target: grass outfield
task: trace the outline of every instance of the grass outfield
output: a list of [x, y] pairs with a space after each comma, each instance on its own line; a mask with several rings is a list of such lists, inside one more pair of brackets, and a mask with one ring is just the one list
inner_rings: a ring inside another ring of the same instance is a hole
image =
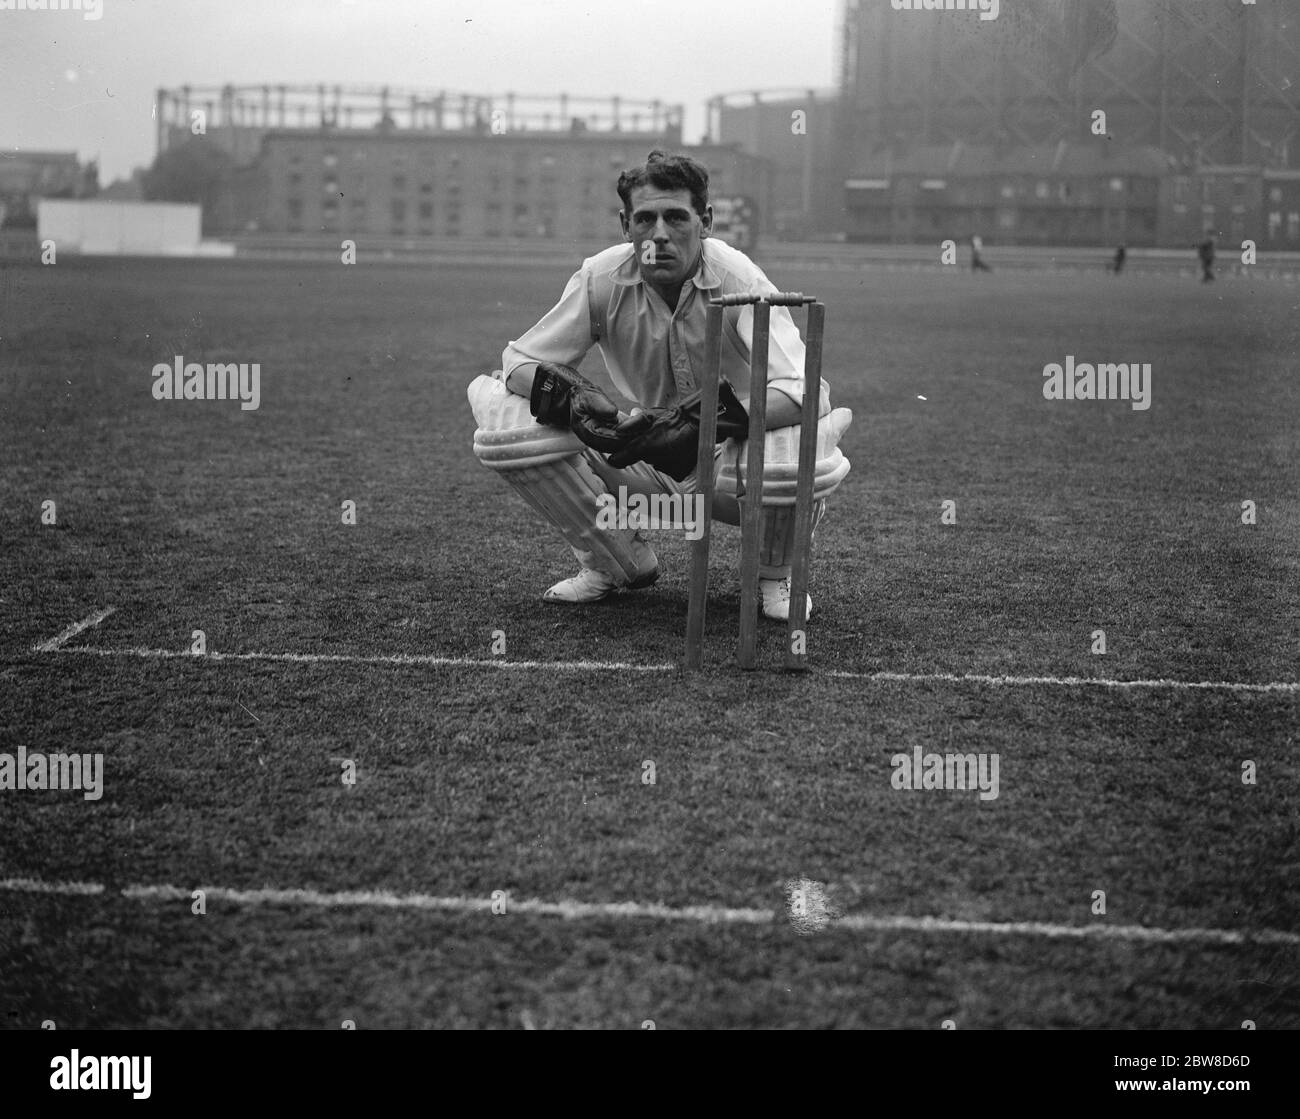
[[[346, 1018], [363, 1027], [916, 1027], [1224, 1028], [1300, 1026], [1299, 692], [1181, 687], [1172, 682], [1264, 685], [1300, 681], [1300, 297], [1294, 285], [1134, 275], [781, 272], [777, 285], [816, 293], [828, 303], [825, 370], [836, 402], [856, 413], [842, 446], [854, 466], [816, 539], [809, 678], [731, 668], [739, 602], [735, 530], [715, 534], [706, 673], [394, 662], [401, 655], [492, 661], [493, 631], [505, 631], [507, 661], [673, 663], [681, 656], [688, 550], [677, 534], [653, 534], [664, 577], [652, 588], [579, 611], [541, 605], [539, 592], [574, 569], [570, 553], [473, 454], [465, 384], [554, 302], [573, 264], [551, 270], [84, 261], [0, 271], [0, 750], [103, 752], [105, 794], [0, 790], [0, 1021], [15, 1027], [336, 1027]], [[180, 353], [188, 361], [260, 362], [261, 404], [155, 402], [150, 369]], [[1042, 368], [1066, 358], [1152, 363], [1152, 404], [1044, 401]], [[999, 755], [1000, 795], [893, 789], [890, 757], [914, 749]], [[787, 919], [788, 882], [822, 883], [837, 921], [810, 932]], [[527, 901], [712, 907], [693, 916], [594, 908], [561, 916], [517, 906]], [[932, 678], [935, 674], [1167, 681], [1133, 688]], [[208, 652], [325, 655], [331, 660], [187, 658], [193, 630], [204, 630]], [[317, 890], [316, 899], [215, 894], [196, 917], [190, 890]], [[50, 653], [32, 648], [107, 606], [115, 611]], [[102, 884], [102, 893], [38, 892], [15, 881]], [[759, 655], [775, 664], [784, 629], [768, 626]], [[478, 908], [497, 890], [509, 895], [503, 916]], [[357, 502], [357, 525], [340, 523], [343, 500]], [[40, 524], [42, 501], [56, 502], [57, 525]], [[940, 524], [943, 501], [956, 501], [957, 525]]]

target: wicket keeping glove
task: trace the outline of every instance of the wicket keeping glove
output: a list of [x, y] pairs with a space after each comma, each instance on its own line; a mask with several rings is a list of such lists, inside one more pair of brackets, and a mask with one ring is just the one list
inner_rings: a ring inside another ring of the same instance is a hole
[[537, 365], [530, 396], [530, 412], [541, 424], [572, 429], [584, 443], [606, 452], [619, 448], [624, 441], [613, 434], [619, 413], [617, 407], [602, 390], [582, 376], [576, 369], [558, 363], [542, 362]]
[[[617, 469], [642, 460], [681, 483], [695, 470], [698, 458], [701, 406], [701, 393], [697, 391], [685, 397], [674, 407], [649, 409], [619, 423], [614, 431], [623, 440], [624, 446], [610, 455], [609, 464]], [[749, 416], [725, 378], [719, 383], [717, 442], [732, 438], [746, 438], [749, 430]]]

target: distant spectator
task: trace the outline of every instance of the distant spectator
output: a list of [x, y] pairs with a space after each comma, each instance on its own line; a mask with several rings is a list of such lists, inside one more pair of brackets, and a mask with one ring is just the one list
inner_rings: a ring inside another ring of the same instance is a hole
[[1216, 250], [1215, 239], [1212, 233], [1208, 231], [1206, 237], [1197, 247], [1197, 251], [1202, 271], [1202, 282], [1210, 282], [1214, 280], [1214, 267]]
[[982, 239], [976, 234], [972, 234], [970, 239], [971, 251], [972, 271], [992, 271], [991, 267], [983, 260], [982, 255], [983, 246]]
[[1117, 248], [1115, 253], [1111, 270], [1118, 275], [1123, 269], [1127, 257], [1126, 246], [1121, 243]]

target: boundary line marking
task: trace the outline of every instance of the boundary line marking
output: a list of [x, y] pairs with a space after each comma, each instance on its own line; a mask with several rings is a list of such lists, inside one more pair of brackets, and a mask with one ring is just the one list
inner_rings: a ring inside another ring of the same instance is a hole
[[1154, 679], [1122, 680], [1105, 678], [963, 674], [938, 673], [914, 674], [888, 672], [860, 673], [845, 671], [829, 671], [827, 675], [838, 678], [893, 682], [979, 683], [994, 686], [1031, 686], [1042, 685], [1076, 687], [1087, 686], [1123, 689], [1145, 689], [1224, 690], [1254, 692], [1300, 692], [1300, 682], [1277, 682], [1257, 684], [1225, 681], [1185, 681], [1166, 678]]
[[119, 649], [73, 646], [60, 646], [46, 651], [64, 654], [83, 654], [104, 657], [125, 657], [183, 659], [198, 661], [275, 661], [299, 663], [355, 663], [437, 667], [472, 667], [506, 669], [550, 669], [560, 671], [611, 671], [660, 672], [677, 670], [675, 664], [639, 664], [624, 662], [573, 661], [513, 661], [501, 659], [484, 659], [462, 658], [423, 654], [328, 654], [260, 652], [234, 653], [211, 652], [195, 654], [184, 651], [135, 647]]
[[[680, 668], [677, 664], [588, 661], [519, 661], [442, 656], [426, 654], [327, 654], [262, 652], [193, 654], [185, 651], [132, 647], [120, 649], [62, 645], [36, 651], [73, 655], [221, 661], [272, 661], [309, 664], [324, 663], [347, 663], [406, 666], [544, 670], [581, 672], [620, 671], [651, 673], [675, 672]], [[811, 675], [834, 679], [892, 683], [966, 683], [1012, 687], [1094, 687], [1120, 689], [1217, 690], [1251, 693], [1300, 693], [1300, 682], [1247, 683], [1227, 681], [1189, 681], [1170, 679], [1123, 680], [1107, 678], [963, 674], [829, 671], [815, 672]]]
[[[1215, 928], [1164, 929], [1155, 927], [1099, 924], [1082, 926], [1037, 922], [972, 921], [930, 917], [852, 915], [828, 919], [822, 931], [834, 927], [856, 932], [890, 932], [941, 933], [1142, 942], [1155, 944], [1196, 943], [1224, 945], [1267, 945], [1300, 946], [1300, 933], [1272, 929], [1242, 930]], [[494, 903], [488, 898], [402, 894], [385, 891], [322, 892], [314, 890], [269, 888], [246, 890], [212, 886], [196, 886], [210, 899], [253, 908], [260, 905], [303, 906], [332, 909], [359, 908], [489, 914]], [[507, 913], [557, 917], [567, 920], [606, 919], [643, 919], [676, 921], [715, 925], [773, 925], [789, 919], [778, 910], [701, 905], [681, 907], [637, 902], [590, 903], [573, 901], [548, 902], [536, 899], [515, 899], [507, 896]], [[62, 896], [102, 896], [144, 901], [190, 901], [193, 889], [167, 885], [136, 885], [113, 891], [101, 883], [57, 882], [15, 878], [0, 880], [0, 891]]]
[[[273, 661], [308, 664], [323, 663], [346, 663], [430, 667], [454, 667], [588, 672], [595, 671], [622, 671], [651, 673], [674, 672], [680, 667], [676, 664], [587, 661], [518, 661], [441, 656], [432, 654], [334, 654], [262, 652], [193, 654], [186, 651], [132, 647], [118, 649], [65, 645], [69, 639], [86, 629], [96, 626], [117, 610], [109, 606], [66, 628], [62, 633], [33, 647], [33, 652], [122, 657], [224, 661]], [[860, 672], [832, 670], [813, 674], [838, 679], [899, 683], [970, 683], [1001, 687], [1093, 687], [1122, 689], [1217, 690], [1248, 693], [1300, 693], [1300, 682], [1247, 683], [1227, 681], [1188, 681], [1165, 678], [1130, 680], [1104, 678], [937, 673]]]
[[57, 651], [69, 640], [84, 630], [98, 625], [116, 611], [116, 607], [109, 606], [98, 611], [79, 621], [74, 623], [54, 637], [33, 647], [33, 651], [42, 653]]

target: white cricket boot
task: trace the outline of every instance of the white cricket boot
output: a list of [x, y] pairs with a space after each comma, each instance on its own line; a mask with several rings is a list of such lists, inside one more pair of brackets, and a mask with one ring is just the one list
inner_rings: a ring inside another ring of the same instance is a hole
[[[759, 584], [762, 602], [762, 612], [765, 618], [781, 621], [789, 621], [791, 598], [791, 581], [788, 576], [780, 579], [760, 579]], [[806, 596], [807, 609], [805, 615], [805, 621], [811, 617], [812, 609], [812, 601], [810, 596]]]
[[[592, 569], [584, 568], [576, 576], [560, 581], [549, 588], [542, 596], [544, 602], [580, 605], [600, 601], [620, 588], [620, 584], [606, 573]], [[659, 578], [658, 566], [629, 584], [623, 585], [624, 589], [634, 590], [649, 586]]]

